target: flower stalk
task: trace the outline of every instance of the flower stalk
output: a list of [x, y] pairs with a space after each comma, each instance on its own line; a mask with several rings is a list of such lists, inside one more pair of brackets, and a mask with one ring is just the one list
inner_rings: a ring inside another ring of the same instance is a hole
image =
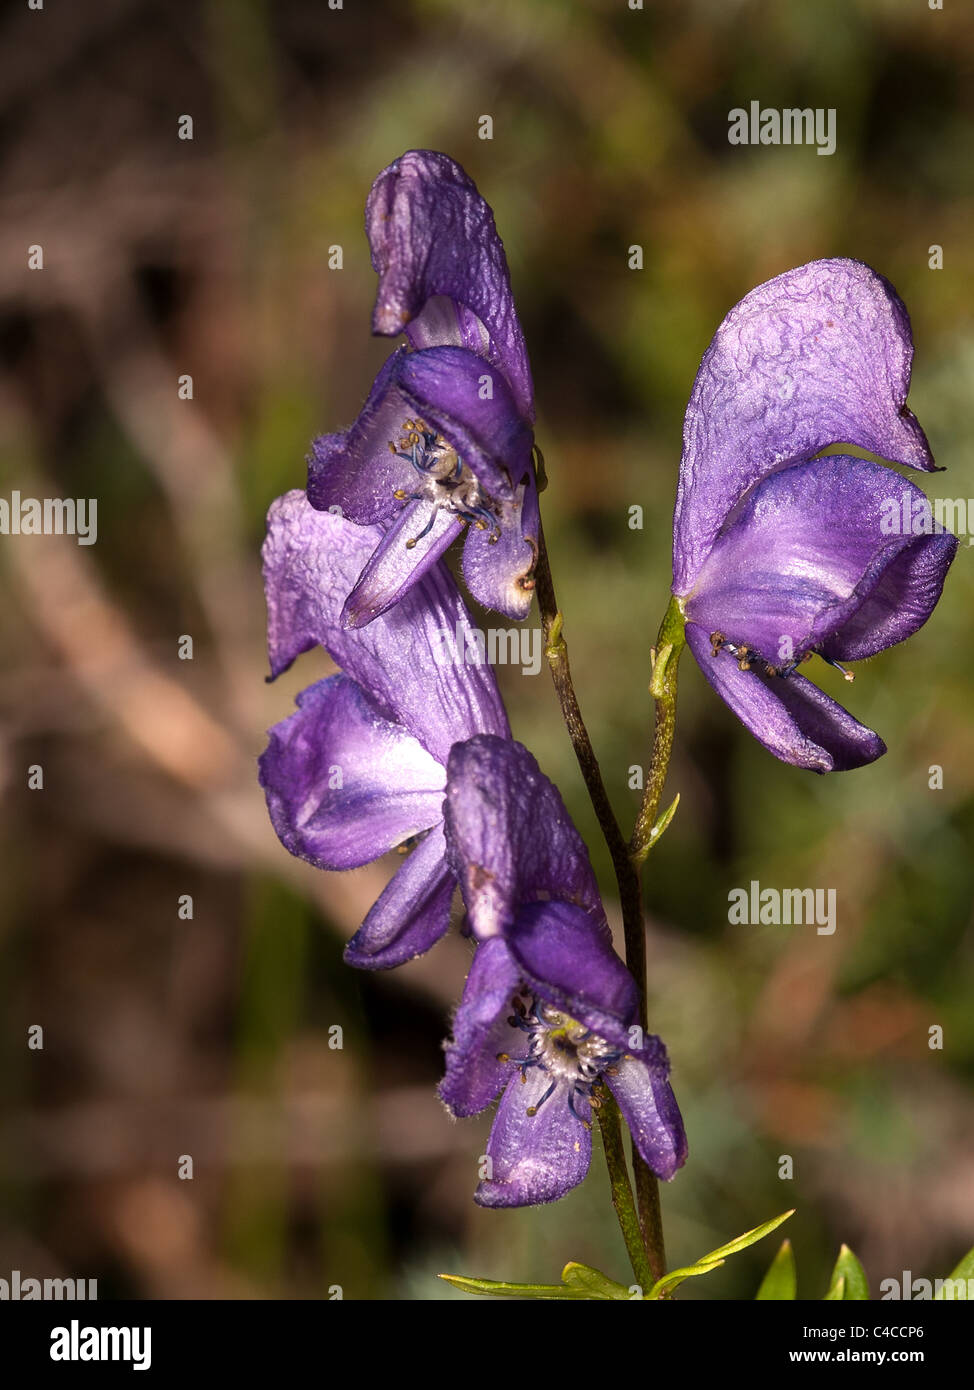
[[[632, 855], [615, 816], [573, 686], [561, 611], [558, 606], [541, 519], [537, 528], [539, 550], [535, 573], [536, 589], [544, 634], [546, 655], [566, 728], [613, 864], [618, 887], [624, 930], [626, 963], [637, 984], [639, 995], [639, 1021], [645, 1035], [648, 1031], [646, 951], [639, 860]], [[632, 1144], [631, 1150], [639, 1227], [645, 1260], [654, 1281], [665, 1273], [665, 1250], [657, 1180]], [[620, 1145], [605, 1145], [614, 1202], [628, 1250], [630, 1233], [619, 1208], [626, 1212], [626, 1189], [630, 1190]], [[543, 478], [543, 459], [538, 448], [534, 448], [539, 475]], [[662, 766], [658, 785], [661, 792], [666, 766]], [[642, 1274], [632, 1262], [637, 1281], [642, 1282]], [[670, 726], [666, 757], [672, 744], [672, 730]]]

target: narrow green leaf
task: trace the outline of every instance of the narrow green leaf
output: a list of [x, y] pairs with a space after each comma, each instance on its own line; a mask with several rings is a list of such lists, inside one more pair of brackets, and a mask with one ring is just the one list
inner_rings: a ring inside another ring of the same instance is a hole
[[[825, 1299], [838, 1299], [846, 1301], [868, 1301], [870, 1297], [867, 1277], [861, 1263], [848, 1246], [843, 1243], [831, 1276], [829, 1289]], [[840, 1281], [844, 1292], [835, 1296], [832, 1291]]]
[[464, 1292], [481, 1295], [527, 1299], [572, 1300], [592, 1299], [593, 1294], [579, 1287], [561, 1285], [547, 1286], [532, 1284], [522, 1284], [471, 1278], [444, 1274], [437, 1276]]
[[935, 1300], [948, 1301], [946, 1300], [968, 1301], [969, 1291], [969, 1281], [974, 1280], [974, 1248], [971, 1248], [954, 1269], [946, 1280], [938, 1281], [940, 1286], [935, 1293]]
[[797, 1272], [795, 1259], [790, 1240], [785, 1239], [767, 1272], [755, 1296], [756, 1301], [782, 1301], [795, 1300], [797, 1291]]
[[846, 1280], [844, 1275], [834, 1276], [829, 1288], [822, 1301], [843, 1301], [845, 1297]]
[[709, 1272], [723, 1263], [725, 1258], [757, 1242], [779, 1226], [794, 1213], [794, 1208], [741, 1235], [734, 1240], [702, 1257], [694, 1265], [667, 1273], [653, 1286], [647, 1297], [655, 1300], [663, 1292], [674, 1288], [685, 1279]]
[[618, 1283], [596, 1269], [577, 1262], [569, 1262], [562, 1272], [563, 1283], [566, 1287], [585, 1291], [588, 1298], [603, 1300], [628, 1301], [632, 1298], [629, 1288]]

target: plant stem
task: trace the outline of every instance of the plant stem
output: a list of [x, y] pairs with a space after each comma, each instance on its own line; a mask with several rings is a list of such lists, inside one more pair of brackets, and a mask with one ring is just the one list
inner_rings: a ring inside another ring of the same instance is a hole
[[685, 643], [684, 618], [678, 599], [672, 597], [660, 627], [656, 645], [652, 650], [652, 672], [649, 690], [655, 701], [655, 723], [652, 755], [643, 798], [630, 845], [630, 855], [637, 866], [641, 866], [650, 850], [665, 829], [677, 803], [673, 803], [661, 820], [657, 820], [673, 742], [676, 713], [678, 663]]
[[623, 1147], [621, 1117], [614, 1098], [607, 1091], [597, 1111], [609, 1175], [613, 1204], [636, 1280], [646, 1294], [655, 1282], [642, 1241], [642, 1236], [626, 1165]]
[[[536, 589], [545, 639], [545, 651], [563, 717], [585, 783], [611, 857], [618, 886], [624, 928], [626, 963], [637, 984], [639, 999], [639, 1020], [645, 1034], [648, 1030], [646, 986], [646, 953], [639, 863], [632, 855], [615, 817], [573, 687], [563, 627], [563, 616], [557, 604], [543, 529], [539, 518], [538, 542], [539, 550], [535, 571]], [[646, 1260], [654, 1280], [665, 1272], [665, 1255], [657, 1181], [632, 1143], [631, 1149], [639, 1223]], [[606, 1152], [614, 1193], [622, 1191], [608, 1146]], [[642, 1281], [634, 1265], [637, 1280]]]

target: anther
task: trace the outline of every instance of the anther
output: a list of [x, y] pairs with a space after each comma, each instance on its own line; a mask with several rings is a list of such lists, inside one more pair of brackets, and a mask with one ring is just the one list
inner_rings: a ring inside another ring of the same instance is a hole
[[842, 674], [845, 680], [850, 682], [855, 680], [855, 674], [844, 667], [838, 662], [828, 657], [821, 653], [818, 653], [827, 664], [836, 669]]

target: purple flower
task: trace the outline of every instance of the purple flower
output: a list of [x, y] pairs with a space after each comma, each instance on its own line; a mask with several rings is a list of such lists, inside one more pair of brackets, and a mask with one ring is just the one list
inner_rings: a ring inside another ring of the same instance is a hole
[[342, 674], [318, 682], [299, 695], [297, 712], [270, 730], [269, 743], [260, 760], [260, 777], [276, 832], [288, 851], [324, 869], [357, 868], [398, 846], [409, 853], [346, 949], [345, 959], [355, 966], [388, 969], [427, 950], [447, 929], [455, 881], [446, 861], [442, 820], [446, 762], [452, 744], [480, 732], [509, 737], [505, 712], [489, 664], [461, 665], [450, 659], [449, 646], [459, 630], [471, 633], [469, 617], [453, 581], [442, 566], [432, 567], [396, 609], [363, 630], [345, 630], [339, 620], [348, 590], [377, 541], [378, 531], [311, 508], [302, 492], [291, 491], [271, 505], [263, 554], [272, 679], [286, 669], [298, 655], [320, 643], [342, 669]]
[[925, 510], [924, 495], [898, 473], [877, 463], [839, 455], [813, 456], [839, 441], [927, 472], [935, 467], [924, 433], [906, 405], [913, 349], [908, 316], [892, 286], [862, 263], [841, 259], [809, 263], [757, 287], [728, 313], [703, 358], [688, 406], [674, 527], [674, 592], [686, 617], [686, 639], [710, 684], [765, 747], [785, 762], [822, 772], [854, 768], [871, 762], [886, 750], [881, 739], [794, 669], [815, 652], [830, 664], [869, 657], [910, 636], [927, 620], [941, 593], [957, 539], [933, 524], [919, 534], [895, 524], [908, 492], [912, 509]]
[[449, 860], [459, 881], [477, 948], [454, 1023], [440, 1095], [455, 1116], [468, 1116], [483, 1110], [503, 1091], [486, 1150], [492, 1169], [474, 1195], [479, 1205], [495, 1207], [530, 1205], [556, 1200], [585, 1178], [591, 1156], [591, 1112], [603, 1083], [614, 1093], [644, 1159], [658, 1176], [669, 1179], [687, 1157], [682, 1119], [668, 1080], [669, 1066], [662, 1042], [637, 1027], [637, 985], [615, 953], [587, 853], [557, 791], [522, 745], [483, 734], [453, 748], [449, 759], [445, 818]]
[[373, 332], [391, 337], [404, 332], [408, 342], [385, 363], [356, 422], [347, 431], [317, 438], [309, 461], [308, 498], [317, 509], [339, 508], [354, 522], [382, 527], [341, 614], [346, 627], [365, 626], [398, 602], [465, 529], [463, 573], [471, 593], [483, 605], [519, 620], [528, 616], [537, 551], [538, 505], [532, 462], [533, 391], [523, 337], [514, 307], [506, 259], [490, 209], [464, 171], [445, 154], [411, 150], [378, 175], [367, 202], [366, 224], [379, 285], [373, 320]]

